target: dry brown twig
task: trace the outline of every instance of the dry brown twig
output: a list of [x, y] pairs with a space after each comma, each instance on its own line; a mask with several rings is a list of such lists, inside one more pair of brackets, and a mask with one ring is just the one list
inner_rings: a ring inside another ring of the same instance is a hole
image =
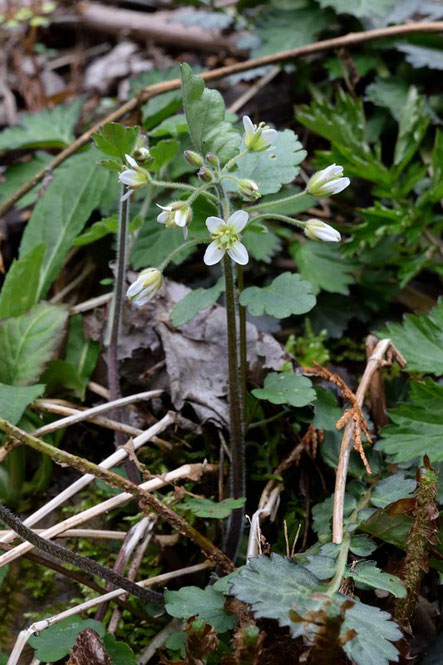
[[[443, 22], [433, 22], [413, 23], [353, 33], [340, 37], [325, 40], [259, 58], [251, 59], [203, 73], [200, 77], [207, 81], [214, 81], [233, 74], [267, 65], [275, 64], [289, 59], [306, 56], [325, 51], [359, 44], [384, 38], [416, 33], [438, 33], [443, 32]], [[117, 121], [134, 110], [141, 104], [162, 93], [180, 88], [181, 83], [180, 78], [148, 86], [143, 89], [136, 95], [95, 124], [59, 154], [22, 186], [0, 206], [0, 218], [21, 198], [45, 177], [47, 173], [52, 171], [78, 150], [89, 142], [93, 133], [97, 132], [104, 124]]]

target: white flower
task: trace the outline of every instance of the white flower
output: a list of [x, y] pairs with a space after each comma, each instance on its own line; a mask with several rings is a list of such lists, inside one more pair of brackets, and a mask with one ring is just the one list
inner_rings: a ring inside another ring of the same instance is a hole
[[166, 206], [156, 205], [164, 211], [158, 215], [157, 220], [160, 223], [165, 224], [168, 228], [177, 227], [183, 228], [184, 238], [186, 239], [188, 235], [188, 230], [187, 226], [192, 218], [192, 208], [184, 202], [178, 201], [179, 202], [174, 202]]
[[144, 168], [140, 167], [137, 163], [131, 156], [126, 154], [125, 156], [127, 163], [133, 168], [126, 168], [119, 174], [119, 181], [128, 187], [129, 191], [120, 200], [127, 200], [134, 190], [139, 189], [147, 185], [149, 181], [149, 174]]
[[155, 294], [161, 286], [163, 282], [163, 275], [157, 268], [148, 268], [142, 271], [141, 271], [137, 279], [132, 283], [127, 292], [127, 296], [136, 306], [141, 306], [147, 303]]
[[318, 219], [311, 219], [306, 222], [304, 230], [306, 236], [312, 239], [317, 239], [328, 242], [338, 242], [341, 240], [341, 236], [339, 232], [331, 226]]
[[347, 177], [343, 177], [343, 167], [333, 164], [326, 168], [315, 173], [310, 179], [307, 186], [307, 189], [309, 193], [317, 198], [323, 198], [340, 192], [350, 185], [350, 179]]
[[245, 132], [243, 140], [246, 148], [251, 151], [258, 152], [266, 150], [272, 146], [272, 142], [277, 138], [277, 130], [271, 129], [262, 122], [258, 126], [253, 124], [251, 120], [248, 116], [243, 116], [243, 124]]
[[249, 257], [247, 249], [240, 241], [240, 233], [246, 225], [248, 220], [248, 212], [240, 210], [233, 213], [226, 222], [221, 218], [210, 216], [206, 221], [206, 225], [211, 235], [213, 241], [208, 246], [205, 252], [204, 259], [205, 264], [212, 265], [218, 263], [224, 256], [227, 252], [232, 260], [241, 265], [247, 264]]

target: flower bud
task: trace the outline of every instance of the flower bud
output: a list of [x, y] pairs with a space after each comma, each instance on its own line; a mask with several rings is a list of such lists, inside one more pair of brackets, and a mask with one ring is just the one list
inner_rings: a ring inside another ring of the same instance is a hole
[[238, 188], [239, 186], [239, 191], [246, 199], [255, 200], [261, 197], [257, 184], [252, 180], [247, 179], [237, 180]]
[[201, 167], [197, 173], [198, 178], [204, 182], [211, 182], [213, 178], [212, 172], [206, 167]]
[[201, 155], [193, 151], [187, 150], [185, 151], [184, 152], [184, 156], [187, 161], [193, 166], [197, 167], [202, 167], [204, 163], [204, 161]]
[[141, 271], [137, 279], [132, 283], [127, 292], [127, 297], [137, 306], [142, 306], [152, 299], [163, 283], [163, 277], [162, 272], [155, 268], [148, 268], [142, 271]]
[[346, 177], [342, 177], [343, 173], [343, 167], [333, 164], [324, 169], [319, 171], [312, 176], [309, 181], [307, 187], [308, 192], [313, 196], [317, 198], [321, 198], [336, 194], [345, 189], [350, 183], [350, 179]]
[[140, 147], [135, 149], [134, 153], [134, 157], [137, 162], [146, 163], [148, 163], [154, 161], [155, 159], [151, 154], [149, 149], [145, 147]]
[[219, 158], [213, 153], [207, 153], [205, 159], [207, 163], [214, 167], [219, 168], [220, 166]]
[[339, 232], [331, 226], [318, 219], [309, 219], [305, 225], [304, 232], [306, 236], [312, 239], [317, 239], [328, 242], [338, 242], [341, 240], [341, 236]]

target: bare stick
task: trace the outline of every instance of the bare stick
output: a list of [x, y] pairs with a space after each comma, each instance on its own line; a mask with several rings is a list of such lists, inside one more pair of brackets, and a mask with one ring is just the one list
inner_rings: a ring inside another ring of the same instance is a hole
[[[352, 436], [355, 424], [353, 419], [349, 419], [345, 428], [342, 439], [338, 464], [336, 474], [336, 479], [334, 496], [333, 519], [333, 542], [337, 544], [341, 544], [343, 537], [343, 512], [346, 482], [350, 455], [353, 444], [352, 441]], [[363, 403], [364, 397], [374, 374], [382, 366], [385, 355], [391, 348], [398, 360], [402, 366], [405, 362], [401, 355], [393, 346], [391, 340], [387, 338], [379, 341], [368, 361], [360, 383], [355, 395], [357, 403], [361, 407]]]
[[[300, 47], [226, 66], [201, 74], [202, 78], [206, 81], [215, 81], [232, 74], [245, 71], [266, 65], [278, 63], [289, 59], [306, 56], [321, 52], [355, 45], [384, 38], [417, 33], [438, 33], [443, 32], [443, 22], [425, 22], [421, 23], [412, 23], [353, 33], [340, 37], [320, 41]], [[104, 124], [120, 120], [123, 116], [137, 108], [140, 104], [158, 95], [171, 90], [179, 89], [181, 85], [180, 79], [174, 79], [145, 87], [135, 96], [96, 123], [23, 185], [0, 206], [0, 219], [21, 198], [45, 177], [46, 173], [52, 171], [83, 146], [88, 143], [93, 133], [97, 132]], [[76, 309], [72, 307], [71, 314]], [[77, 313], [84, 310], [76, 310]]]
[[171, 634], [179, 630], [183, 622], [178, 619], [174, 619], [166, 625], [150, 642], [147, 646], [141, 653], [137, 659], [137, 665], [146, 665], [156, 652], [166, 641]]
[[[23, 523], [27, 526], [31, 526], [37, 523], [77, 493], [89, 485], [96, 478], [91, 474], [86, 474], [56, 496], [50, 501], [28, 517]], [[169, 426], [174, 423], [174, 414], [169, 413], [138, 437], [133, 440], [133, 446], [135, 450], [139, 448]], [[103, 461], [100, 466], [104, 468], [112, 468], [122, 462], [128, 454], [126, 448], [121, 448]], [[1, 536], [0, 542], [10, 542], [14, 537], [13, 531], [7, 536]], [[82, 523], [81, 519], [71, 524], [73, 526]], [[49, 537], [46, 529], [43, 537]], [[171, 475], [175, 480], [174, 472], [165, 476]], [[63, 529], [55, 533], [61, 533]], [[82, 521], [87, 521], [88, 517]], [[0, 556], [0, 566], [2, 559]], [[159, 487], [163, 486], [162, 482]], [[158, 489], [155, 485], [154, 489]]]
[[[8, 660], [6, 665], [17, 665], [21, 654], [29, 639], [33, 634], [38, 633], [68, 617], [73, 616], [89, 609], [102, 602], [116, 598], [124, 593], [124, 589], [120, 588], [109, 592], [93, 599], [89, 600], [52, 617], [42, 620], [36, 622], [20, 633]], [[143, 580], [137, 583], [137, 586], [144, 587], [165, 583], [174, 578], [192, 574], [212, 567], [211, 562], [205, 561], [203, 563], [167, 573]]]
[[[87, 417], [87, 421], [100, 426], [106, 429], [122, 432], [130, 436], [138, 436], [144, 431], [117, 421], [103, 417]], [[61, 415], [74, 415], [83, 413], [86, 409], [79, 409], [57, 404], [49, 400], [39, 400], [39, 402], [31, 404], [31, 408]]]
[[[59, 420], [32, 431], [35, 436], [42, 436], [85, 420], [89, 418], [115, 409], [127, 405], [136, 403], [142, 401], [146, 401], [159, 396], [164, 392], [161, 390], [151, 390], [114, 400], [83, 411], [80, 411], [76, 414]], [[36, 404], [40, 404], [40, 400], [36, 400]], [[44, 405], [47, 400], [43, 400]]]
[[112, 300], [112, 292], [95, 297], [71, 307], [69, 311], [70, 316], [85, 312], [108, 303], [108, 302]]
[[153, 602], [161, 608], [163, 601], [161, 594], [150, 591], [142, 591], [138, 585], [111, 569], [98, 563], [92, 559], [82, 556], [54, 542], [48, 541], [37, 534], [27, 527], [8, 509], [0, 504], [0, 520], [12, 529], [20, 536], [32, 544], [41, 551], [60, 560], [75, 566], [93, 575], [96, 575], [106, 580], [115, 586], [119, 586], [134, 595], [140, 598], [146, 602]]
[[267, 502], [263, 507], [259, 507], [252, 516], [246, 557], [247, 564], [251, 558], [254, 558], [261, 554], [261, 536], [260, 521], [265, 517], [274, 517], [278, 507], [280, 494], [284, 486], [281, 483], [275, 487], [274, 487], [268, 498]]
[[[85, 539], [112, 540], [120, 541], [125, 539], [127, 532], [121, 531], [102, 530], [90, 529], [70, 529], [62, 533], [63, 534], [59, 537], [64, 538]], [[11, 530], [0, 530], [0, 537], [11, 534]], [[44, 533], [44, 529], [34, 529], [33, 531], [38, 534]], [[1, 542], [0, 544], [0, 550], [3, 549]]]

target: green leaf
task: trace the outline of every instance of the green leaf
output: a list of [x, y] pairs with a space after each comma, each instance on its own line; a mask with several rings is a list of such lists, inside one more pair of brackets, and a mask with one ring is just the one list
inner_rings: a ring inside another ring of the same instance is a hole
[[116, 640], [115, 636], [107, 632], [103, 639], [103, 644], [113, 664], [114, 665], [137, 665], [135, 655], [131, 648], [126, 643]]
[[387, 612], [382, 611], [378, 608], [367, 605], [361, 602], [356, 602], [354, 606], [346, 612], [341, 634], [345, 634], [348, 630], [356, 630], [356, 636], [345, 644], [343, 648], [346, 654], [355, 665], [389, 665], [389, 662], [398, 662], [398, 651], [392, 642], [396, 642], [402, 638], [402, 633]]
[[312, 424], [318, 429], [335, 431], [337, 422], [343, 414], [342, 410], [337, 405], [337, 400], [334, 393], [318, 385], [315, 390], [317, 396], [314, 407], [315, 409], [315, 415]]
[[357, 556], [361, 557], [368, 556], [374, 552], [377, 548], [377, 546], [367, 535], [361, 534], [351, 536], [350, 551]]
[[82, 100], [77, 100], [68, 105], [63, 104], [51, 109], [46, 109], [38, 113], [22, 114], [20, 118], [20, 126], [15, 126], [2, 131], [0, 137], [0, 151], [5, 151], [17, 149], [42, 148], [64, 148], [74, 141], [73, 131], [79, 116]]
[[174, 159], [178, 151], [180, 145], [178, 141], [174, 139], [166, 139], [160, 141], [150, 149], [151, 155], [155, 158], [155, 162], [149, 164], [149, 170], [158, 171], [163, 167]]
[[378, 77], [375, 81], [366, 87], [365, 96], [367, 100], [378, 106], [388, 109], [397, 122], [400, 120], [406, 102], [409, 87], [407, 81], [403, 79], [394, 77], [384, 78]]
[[102, 623], [92, 619], [84, 620], [77, 616], [71, 616], [57, 623], [42, 631], [37, 635], [32, 635], [29, 640], [29, 645], [35, 649], [34, 657], [46, 663], [51, 663], [59, 660], [67, 656], [74, 645], [79, 634], [87, 628], [93, 629], [101, 638], [105, 633], [105, 629]]
[[178, 591], [170, 591], [166, 589], [164, 593], [165, 601], [165, 608], [170, 616], [188, 619], [195, 615], [199, 615], [204, 620], [212, 625], [217, 632], [222, 633], [234, 627], [235, 623], [235, 617], [229, 614], [224, 610], [225, 598], [223, 594], [210, 587], [203, 589], [193, 586], [183, 587]]
[[283, 11], [279, 8], [270, 8], [263, 11], [257, 22], [256, 32], [262, 43], [259, 47], [253, 50], [253, 57], [260, 57], [315, 42], [318, 35], [329, 26], [332, 15], [328, 12], [322, 11], [312, 6], [305, 8]]
[[[275, 150], [268, 150], [261, 152], [250, 152], [238, 162], [238, 168], [235, 172], [235, 177], [242, 179], [252, 179], [258, 186], [260, 193], [264, 195], [278, 192], [283, 185], [293, 181], [300, 171], [299, 164], [306, 158], [307, 152], [303, 148], [296, 134], [291, 130], [287, 129], [278, 133], [274, 142]], [[229, 180], [226, 184], [227, 191], [236, 191], [236, 184]]]
[[107, 186], [111, 176], [97, 165], [99, 154], [95, 148], [85, 152], [74, 155], [55, 171], [54, 177], [45, 194], [35, 207], [32, 216], [25, 229], [20, 248], [20, 257], [40, 243], [46, 244], [46, 252], [39, 280], [38, 297], [44, 297], [52, 281], [58, 273], [75, 238], [82, 230], [92, 211], [97, 207], [103, 192]]
[[310, 283], [302, 279], [301, 275], [287, 272], [281, 274], [268, 286], [260, 288], [255, 286], [246, 288], [241, 292], [240, 301], [241, 305], [245, 306], [253, 316], [259, 316], [266, 313], [277, 318], [285, 318], [293, 314], [303, 314], [309, 311], [315, 306], [316, 300]]
[[411, 384], [408, 403], [402, 403], [394, 409], [389, 411], [390, 424], [381, 431], [382, 440], [376, 444], [376, 448], [393, 456], [395, 462], [407, 462], [427, 454], [432, 462], [443, 461], [443, 447], [441, 443], [443, 439], [443, 387], [429, 379], [423, 382]]
[[371, 494], [371, 503], [378, 508], [384, 508], [400, 499], [412, 496], [416, 488], [417, 482], [412, 479], [406, 479], [403, 473], [398, 473], [387, 477], [377, 483]]
[[26, 387], [7, 385], [0, 383], [0, 417], [15, 425], [19, 422], [27, 406], [44, 393], [45, 386], [41, 384]]
[[270, 230], [263, 234], [254, 232], [251, 228], [247, 228], [241, 240], [248, 250], [249, 254], [257, 261], [263, 261], [266, 263], [271, 263], [272, 257], [280, 251], [281, 247], [281, 240], [275, 233]]
[[131, 155], [135, 147], [139, 133], [139, 126], [127, 127], [119, 123], [112, 122], [106, 124], [96, 133], [91, 135], [98, 149], [105, 155], [117, 158], [121, 160], [121, 162], [125, 162], [125, 154]]
[[313, 290], [316, 294], [322, 289], [331, 293], [349, 294], [349, 285], [355, 282], [352, 271], [356, 268], [355, 264], [341, 256], [341, 247], [334, 243], [308, 240], [302, 243], [296, 241], [291, 245], [290, 250], [299, 271], [302, 276], [311, 283]]
[[405, 44], [396, 44], [396, 48], [406, 54], [406, 61], [410, 63], [415, 68], [427, 67], [431, 69], [439, 70], [443, 70], [443, 50], [439, 48], [426, 47], [422, 46], [404, 43]]
[[14, 260], [6, 276], [0, 295], [0, 319], [18, 316], [27, 312], [37, 301], [37, 295], [40, 271], [45, 253], [45, 246], [42, 242], [31, 249], [19, 259]]
[[259, 399], [265, 399], [274, 404], [288, 404], [295, 407], [302, 407], [312, 403], [316, 398], [316, 394], [312, 387], [312, 383], [308, 378], [288, 372], [274, 372], [267, 375], [262, 389], [253, 389], [252, 394]]
[[[43, 151], [37, 151], [28, 162], [19, 162], [10, 166], [3, 175], [5, 179], [1, 184], [0, 201], [2, 202], [15, 193], [18, 189], [35, 175], [39, 171], [46, 166], [53, 156]], [[15, 203], [15, 208], [20, 209], [30, 206], [37, 200], [38, 194], [43, 184], [39, 183]]]
[[[0, 570], [0, 588], [9, 571], [9, 565], [6, 565], [1, 567]], [[2, 661], [1, 662], [2, 654], [0, 654], [0, 664]], [[4, 662], [5, 664], [6, 665], [7, 657]]]
[[67, 390], [73, 392], [76, 397], [84, 398], [85, 387], [83, 382], [80, 377], [76, 367], [71, 363], [64, 360], [58, 359], [50, 361], [45, 371], [41, 376], [41, 380], [46, 386], [46, 391], [47, 395], [58, 395]]
[[65, 359], [75, 367], [80, 378], [83, 384], [83, 397], [86, 386], [89, 381], [94, 370], [98, 359], [100, 348], [99, 343], [85, 337], [83, 326], [83, 320], [81, 315], [71, 316], [69, 322], [69, 330], [67, 342]]
[[225, 120], [225, 106], [221, 94], [216, 90], [208, 90], [202, 78], [193, 75], [191, 67], [184, 62], [181, 66], [183, 102], [190, 135], [197, 150], [204, 155], [210, 152], [215, 153], [223, 164], [238, 153], [241, 140], [240, 136], [233, 128], [231, 124]]
[[224, 290], [224, 282], [221, 277], [215, 285], [208, 289], [199, 288], [192, 291], [186, 295], [184, 299], [176, 303], [171, 311], [170, 315], [171, 321], [175, 327], [180, 326], [194, 319], [198, 312], [206, 309], [215, 304], [221, 294]]
[[379, 334], [389, 337], [405, 358], [407, 362], [407, 370], [434, 374], [438, 376], [443, 374], [443, 298], [441, 298], [435, 308], [427, 315], [417, 315], [409, 314], [405, 315], [402, 324], [394, 323], [389, 323]]
[[[118, 224], [119, 222], [118, 215], [113, 215], [98, 221], [93, 224], [74, 240], [72, 244], [75, 246], [80, 246], [90, 244], [110, 234], [116, 234], [118, 231]], [[132, 232], [140, 228], [142, 221], [140, 216], [136, 216], [129, 224], [129, 232]]]
[[28, 385], [34, 383], [38, 378], [46, 365], [54, 356], [60, 344], [64, 331], [68, 313], [61, 307], [45, 303], [41, 303], [32, 308], [29, 312], [18, 317], [9, 319], [0, 326], [0, 347], [3, 351], [0, 355], [0, 382], [15, 385]]
[[[178, 89], [157, 95], [141, 107], [143, 123], [147, 130], [155, 127], [166, 118], [170, 116], [180, 109], [182, 105], [181, 91]], [[163, 71], [155, 70], [144, 72], [130, 80], [130, 89], [131, 95], [134, 95], [146, 86], [165, 81], [180, 78], [180, 72], [179, 67], [175, 66]]]
[[243, 506], [245, 502], [245, 498], [233, 499], [231, 498], [225, 499], [219, 502], [215, 502], [209, 499], [203, 498], [186, 496], [182, 505], [190, 510], [198, 517], [204, 518], [223, 519], [229, 516], [232, 511]]
[[165, 119], [159, 125], [149, 132], [149, 136], [156, 138], [162, 138], [169, 136], [176, 138], [188, 133], [188, 128], [185, 115], [183, 114], [179, 114]]
[[350, 3], [346, 0], [319, 0], [320, 6], [333, 8], [337, 13], [350, 14], [358, 18], [381, 17], [387, 16], [397, 3], [399, 0], [354, 0], [354, 2]]
[[365, 561], [356, 564], [354, 567], [346, 572], [345, 577], [353, 579], [357, 584], [361, 584], [367, 587], [385, 590], [392, 594], [398, 598], [404, 598], [407, 594], [406, 588], [399, 578], [394, 575], [386, 573], [377, 568], [375, 561]]
[[399, 131], [397, 140], [394, 151], [394, 163], [398, 171], [402, 171], [412, 158], [417, 150], [425, 134], [430, 121], [429, 113], [426, 104], [426, 97], [419, 96], [416, 86], [411, 86], [407, 97], [399, 123]]

